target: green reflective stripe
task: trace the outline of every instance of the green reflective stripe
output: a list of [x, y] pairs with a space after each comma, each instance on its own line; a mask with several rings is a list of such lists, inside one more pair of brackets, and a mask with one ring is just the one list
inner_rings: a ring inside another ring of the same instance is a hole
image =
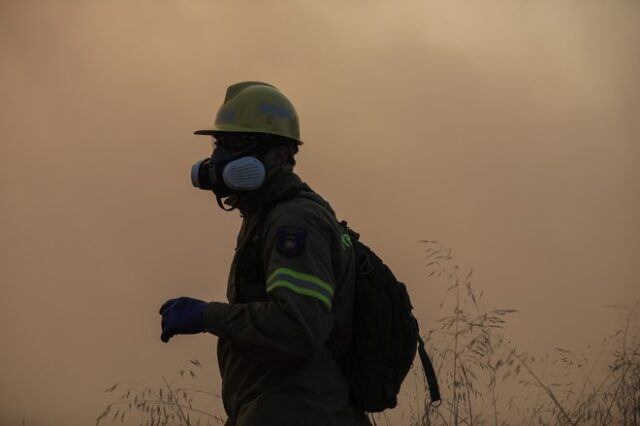
[[289, 289], [296, 293], [312, 297], [318, 299], [330, 308], [331, 308], [332, 304], [330, 300], [324, 295], [314, 290], [309, 289], [305, 288], [299, 287], [289, 282], [281, 280], [278, 280], [273, 283], [267, 287], [267, 292], [270, 292], [276, 288], [280, 287], [284, 287]]
[[332, 300], [333, 294], [322, 287], [312, 282], [296, 278], [292, 276], [280, 273], [275, 276], [276, 277], [272, 277], [271, 282], [280, 281], [285, 281], [299, 288], [302, 288], [314, 291], [321, 294], [329, 300]]
[[271, 281], [275, 279], [278, 275], [290, 276], [296, 279], [317, 285], [326, 291], [333, 297], [334, 292], [333, 288], [328, 284], [317, 277], [312, 275], [302, 273], [292, 270], [288, 268], [278, 268], [272, 272], [267, 281], [267, 287], [269, 287]]
[[285, 267], [275, 269], [270, 275], [267, 281], [267, 293], [278, 287], [284, 287], [296, 293], [316, 298], [331, 308], [334, 291], [332, 286], [315, 276], [295, 271]]
[[341, 243], [343, 247], [345, 250], [349, 247], [351, 247], [352, 243], [350, 236], [348, 233], [345, 233], [341, 235]]

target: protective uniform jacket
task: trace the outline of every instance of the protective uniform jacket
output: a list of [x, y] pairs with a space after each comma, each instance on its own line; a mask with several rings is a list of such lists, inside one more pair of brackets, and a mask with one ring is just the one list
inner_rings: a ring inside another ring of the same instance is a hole
[[235, 255], [229, 276], [227, 292], [228, 303], [211, 302], [205, 313], [205, 328], [218, 336], [218, 358], [222, 381], [222, 397], [228, 417], [227, 425], [247, 426], [330, 425], [352, 425], [368, 424], [361, 413], [355, 411], [349, 404], [348, 385], [338, 363], [349, 343], [352, 325], [355, 260], [350, 240], [338, 223], [329, 204], [316, 194], [293, 173], [292, 167], [287, 165], [271, 169], [263, 186], [254, 193], [244, 196], [239, 205], [243, 218]]

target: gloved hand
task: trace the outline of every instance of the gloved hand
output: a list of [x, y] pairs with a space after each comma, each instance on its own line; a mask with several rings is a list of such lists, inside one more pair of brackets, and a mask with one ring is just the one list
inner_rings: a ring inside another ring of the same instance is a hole
[[204, 331], [204, 312], [209, 303], [200, 300], [187, 297], [181, 297], [174, 299], [170, 299], [163, 304], [159, 312], [162, 316], [161, 324], [162, 328], [161, 340], [166, 343], [172, 337], [177, 334], [196, 334]]

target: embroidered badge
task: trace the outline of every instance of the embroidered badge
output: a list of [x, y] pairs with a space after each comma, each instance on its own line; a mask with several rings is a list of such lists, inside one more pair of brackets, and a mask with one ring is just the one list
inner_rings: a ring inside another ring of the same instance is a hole
[[287, 227], [277, 227], [277, 238], [276, 247], [279, 253], [287, 257], [292, 257], [304, 252], [307, 231], [301, 228], [291, 226]]

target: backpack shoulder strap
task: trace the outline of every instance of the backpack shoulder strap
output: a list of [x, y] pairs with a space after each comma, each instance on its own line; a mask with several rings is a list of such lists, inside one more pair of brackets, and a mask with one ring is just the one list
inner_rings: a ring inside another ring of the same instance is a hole
[[421, 336], [418, 333], [418, 351], [425, 374], [426, 379], [428, 386], [431, 400], [432, 404], [437, 403], [436, 406], [440, 406], [441, 398], [440, 393], [435, 371], [431, 361], [425, 349], [425, 344]]

